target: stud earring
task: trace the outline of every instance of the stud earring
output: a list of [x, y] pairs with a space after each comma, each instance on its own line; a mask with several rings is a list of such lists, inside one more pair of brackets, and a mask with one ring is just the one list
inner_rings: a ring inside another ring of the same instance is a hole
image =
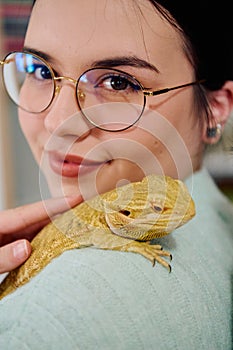
[[213, 138], [217, 136], [217, 135], [221, 135], [222, 129], [221, 124], [217, 123], [216, 126], [217, 127], [207, 127], [207, 131], [206, 133], [208, 138]]

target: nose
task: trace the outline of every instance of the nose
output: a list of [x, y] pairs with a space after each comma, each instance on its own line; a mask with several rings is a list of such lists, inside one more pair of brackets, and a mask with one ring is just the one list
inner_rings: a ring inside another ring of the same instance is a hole
[[51, 105], [46, 112], [46, 115], [44, 121], [45, 127], [49, 133], [57, 136], [61, 136], [72, 135], [78, 137], [82, 137], [87, 135], [90, 131], [92, 127], [86, 118], [82, 114], [77, 102], [75, 81], [68, 81], [57, 84], [57, 88], [55, 93], [55, 97]]

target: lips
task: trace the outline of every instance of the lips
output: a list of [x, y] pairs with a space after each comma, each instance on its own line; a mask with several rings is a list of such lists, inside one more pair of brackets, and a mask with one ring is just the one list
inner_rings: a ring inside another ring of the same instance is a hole
[[49, 152], [48, 157], [49, 155], [49, 163], [51, 168], [55, 173], [65, 177], [70, 177], [68, 178], [76, 177], [80, 175], [84, 175], [91, 172], [95, 170], [99, 167], [104, 164], [103, 162], [99, 162], [92, 160], [85, 159], [81, 157], [74, 155], [66, 155], [66, 156], [56, 152]]

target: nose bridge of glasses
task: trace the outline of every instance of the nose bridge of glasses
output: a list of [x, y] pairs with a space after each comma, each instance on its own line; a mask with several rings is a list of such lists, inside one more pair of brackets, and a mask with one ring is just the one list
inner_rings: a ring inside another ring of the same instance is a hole
[[57, 81], [61, 81], [65, 80], [69, 81], [69, 82], [74, 84], [75, 86], [77, 83], [77, 79], [72, 78], [67, 76], [60, 76], [58, 77], [54, 77], [54, 80]]
[[[63, 80], [66, 80], [71, 83], [75, 85], [76, 89], [77, 87], [78, 80], [67, 76], [60, 76], [58, 77], [54, 77], [55, 82], [59, 82]], [[85, 94], [82, 90], [78, 89], [77, 90], [76, 95], [77, 93], [77, 98], [80, 100], [84, 100], [85, 98]], [[61, 89], [61, 85], [57, 85], [56, 83], [55, 94], [59, 94], [59, 93]]]

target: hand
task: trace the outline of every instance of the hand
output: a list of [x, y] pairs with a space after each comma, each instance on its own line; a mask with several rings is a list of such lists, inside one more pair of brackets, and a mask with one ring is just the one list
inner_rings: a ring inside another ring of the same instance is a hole
[[13, 209], [11, 209], [0, 212], [0, 273], [8, 272], [14, 269], [23, 263], [31, 255], [31, 246], [30, 241], [44, 226], [50, 222], [53, 217], [80, 203], [82, 200], [81, 196], [77, 197], [70, 197], [58, 199], [50, 199], [42, 202], [38, 202]]

